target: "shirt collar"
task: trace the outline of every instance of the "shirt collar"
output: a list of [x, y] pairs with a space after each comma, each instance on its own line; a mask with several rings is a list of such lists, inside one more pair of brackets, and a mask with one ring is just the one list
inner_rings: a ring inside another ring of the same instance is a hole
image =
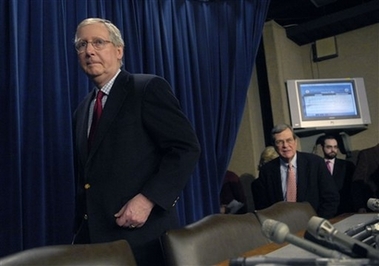
[[[290, 162], [292, 166], [292, 167], [297, 168], [297, 151], [294, 156]], [[288, 167], [288, 164], [290, 163], [288, 163], [282, 159], [280, 157], [280, 162], [282, 166], [287, 167]]]
[[328, 161], [333, 164], [335, 163], [335, 159], [337, 158], [332, 158], [334, 159], [324, 159], [326, 163], [326, 161]]
[[120, 68], [117, 73], [112, 77], [112, 79], [101, 88], [100, 89], [101, 91], [107, 95], [109, 95], [111, 89], [113, 85], [116, 78], [121, 71]]

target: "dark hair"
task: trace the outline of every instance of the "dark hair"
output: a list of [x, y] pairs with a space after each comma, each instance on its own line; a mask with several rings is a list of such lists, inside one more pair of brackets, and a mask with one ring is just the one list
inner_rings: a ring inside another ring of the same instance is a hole
[[[321, 146], [324, 147], [325, 145], [325, 140], [329, 139], [330, 140], [336, 140], [338, 146], [338, 141], [336, 137], [332, 135], [327, 135], [319, 137], [320, 139], [321, 137], [320, 142]], [[316, 144], [318, 144], [317, 141]]]

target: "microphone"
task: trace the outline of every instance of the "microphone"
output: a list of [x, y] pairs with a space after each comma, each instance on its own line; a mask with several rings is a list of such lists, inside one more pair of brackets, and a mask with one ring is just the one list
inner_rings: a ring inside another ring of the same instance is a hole
[[332, 226], [330, 222], [325, 219], [315, 216], [314, 216], [308, 221], [307, 231], [312, 235], [318, 239], [325, 240], [331, 243], [336, 244], [343, 249], [347, 249], [357, 255], [361, 258], [379, 259], [379, 253], [373, 247], [359, 241], [345, 234], [340, 232]]
[[338, 266], [347, 265], [364, 265], [368, 266], [371, 265], [375, 265], [371, 260], [367, 259], [353, 259], [347, 258], [343, 259], [327, 258], [295, 258], [271, 257], [259, 255], [258, 256], [233, 258], [229, 260], [229, 266], [256, 266], [254, 265], [260, 266], [267, 265], [265, 266], [273, 265], [271, 266], [278, 265], [285, 266], [283, 265], [293, 266], [297, 265], [302, 266], [306, 265], [308, 266], [315, 265], [313, 266], [330, 265], [340, 265]]
[[379, 222], [379, 215], [378, 213], [375, 217], [368, 221], [363, 223], [360, 223], [346, 230], [344, 233], [352, 237], [359, 233], [363, 232], [361, 231], [366, 231], [366, 227], [368, 226]]
[[254, 256], [252, 257], [243, 257], [233, 258], [229, 260], [229, 266], [243, 266], [264, 265], [289, 265], [293, 266], [297, 265], [301, 266], [308, 265], [317, 265], [316, 262], [316, 258], [285, 258], [279, 257], [281, 258], [262, 256]]
[[285, 241], [317, 255], [321, 257], [330, 258], [334, 258], [343, 259], [348, 257], [339, 252], [325, 248], [305, 239], [296, 236], [290, 233], [287, 225], [283, 223], [270, 219], [266, 219], [262, 225], [262, 231], [265, 236], [271, 240], [279, 244]]
[[373, 198], [369, 198], [367, 202], [367, 207], [371, 210], [375, 212], [379, 212], [379, 199]]
[[379, 221], [378, 223], [371, 225], [366, 226], [366, 231], [372, 235], [379, 235]]

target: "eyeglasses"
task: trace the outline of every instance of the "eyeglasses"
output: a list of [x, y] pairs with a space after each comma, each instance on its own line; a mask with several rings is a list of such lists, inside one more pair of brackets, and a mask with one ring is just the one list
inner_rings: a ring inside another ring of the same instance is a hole
[[102, 39], [98, 38], [91, 41], [92, 42], [88, 41], [80, 41], [76, 43], [75, 44], [75, 49], [76, 49], [78, 53], [80, 53], [84, 52], [87, 48], [88, 44], [91, 43], [93, 47], [97, 50], [100, 50], [104, 48], [106, 44], [110, 43], [112, 42], [108, 40], [104, 40]]
[[275, 143], [276, 146], [280, 147], [284, 146], [285, 142], [287, 145], [291, 145], [294, 144], [295, 140], [292, 138], [284, 140], [276, 140]]

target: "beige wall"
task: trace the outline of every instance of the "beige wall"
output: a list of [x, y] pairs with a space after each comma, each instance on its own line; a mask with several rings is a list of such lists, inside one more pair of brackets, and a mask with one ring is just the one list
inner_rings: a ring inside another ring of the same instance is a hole
[[231, 160], [229, 167], [229, 169], [233, 171], [239, 176], [244, 173], [249, 173], [255, 176], [260, 154], [265, 147], [264, 140], [261, 110], [256, 73], [254, 72], [252, 76], [247, 96], [244, 113]]
[[[368, 129], [352, 136], [349, 139], [351, 150], [356, 151], [373, 146], [379, 142], [379, 24], [376, 24], [335, 36], [338, 53], [338, 57], [318, 62], [313, 62], [311, 44], [299, 46], [287, 38], [285, 29], [273, 21], [265, 23], [263, 37], [273, 115], [273, 123], [290, 123], [285, 83], [289, 79], [362, 77], [365, 83], [372, 123], [368, 127]], [[239, 174], [247, 172], [257, 176], [257, 166], [260, 153], [264, 147], [264, 142], [258, 90], [255, 73], [253, 75], [249, 90], [243, 118], [230, 164], [229, 169]], [[314, 142], [318, 135], [300, 139], [300, 150], [311, 152]]]

